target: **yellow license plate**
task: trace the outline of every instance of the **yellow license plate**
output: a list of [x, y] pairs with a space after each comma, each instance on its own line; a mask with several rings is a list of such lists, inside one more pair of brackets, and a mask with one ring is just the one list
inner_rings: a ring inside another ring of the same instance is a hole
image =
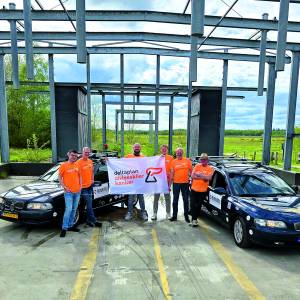
[[12, 213], [3, 212], [2, 216], [5, 217], [11, 218], [18, 219], [18, 214]]

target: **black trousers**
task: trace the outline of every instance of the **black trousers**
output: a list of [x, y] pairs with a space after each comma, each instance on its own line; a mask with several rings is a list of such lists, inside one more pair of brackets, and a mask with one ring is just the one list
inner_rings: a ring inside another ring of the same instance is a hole
[[197, 220], [201, 210], [201, 207], [207, 195], [207, 192], [197, 192], [193, 190], [191, 190], [190, 197], [190, 206], [191, 210], [192, 220]]

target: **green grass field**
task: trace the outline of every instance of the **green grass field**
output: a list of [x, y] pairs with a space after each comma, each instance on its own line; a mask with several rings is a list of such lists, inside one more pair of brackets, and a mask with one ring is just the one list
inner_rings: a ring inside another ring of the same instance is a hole
[[[245, 157], [251, 160], [255, 160], [260, 161], [262, 157], [262, 143], [263, 141], [261, 136], [225, 136], [225, 154], [236, 154], [242, 157]], [[132, 150], [132, 146], [135, 142], [139, 142], [142, 146], [142, 151], [145, 155], [150, 156], [154, 154], [154, 136], [152, 137], [152, 141], [150, 141], [149, 136], [146, 132], [131, 131], [125, 132], [125, 153], [130, 153]], [[20, 149], [10, 149], [10, 153], [11, 161], [17, 161], [21, 162], [28, 161], [49, 161], [51, 158], [51, 149], [46, 149], [38, 150], [38, 153], [34, 150]], [[282, 143], [284, 143], [284, 136], [272, 136], [271, 152], [278, 152], [278, 167], [282, 167]], [[175, 130], [173, 138], [173, 150], [179, 147], [186, 148], [186, 136], [184, 130]], [[300, 139], [296, 138], [294, 141], [292, 163], [294, 171], [300, 171], [300, 164], [297, 160], [298, 154], [300, 151]], [[119, 142], [117, 145], [114, 131], [110, 130], [107, 130], [107, 141], [110, 150], [116, 150], [120, 152], [120, 135], [119, 138]], [[101, 129], [93, 131], [93, 137], [92, 148], [98, 150], [102, 149], [102, 134]], [[166, 131], [161, 131], [158, 138], [160, 144], [168, 144], [168, 136]], [[272, 161], [272, 165], [276, 164]]]

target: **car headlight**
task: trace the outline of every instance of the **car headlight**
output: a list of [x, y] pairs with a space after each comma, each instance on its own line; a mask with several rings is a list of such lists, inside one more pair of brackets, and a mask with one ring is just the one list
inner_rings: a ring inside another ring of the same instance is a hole
[[0, 197], [0, 204], [3, 204], [4, 202], [4, 198]]
[[286, 224], [282, 221], [273, 220], [259, 219], [254, 219], [254, 223], [259, 226], [267, 227], [272, 228], [276, 228], [285, 229], [287, 228]]
[[53, 208], [52, 204], [50, 203], [30, 203], [27, 205], [27, 209], [40, 210], [48, 210]]

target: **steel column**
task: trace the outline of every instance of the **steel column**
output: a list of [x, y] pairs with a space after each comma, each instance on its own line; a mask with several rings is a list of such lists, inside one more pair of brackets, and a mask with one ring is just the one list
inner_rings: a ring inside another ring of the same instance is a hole
[[186, 146], [186, 156], [189, 157], [190, 153], [190, 136], [191, 118], [191, 109], [192, 91], [192, 83], [190, 79], [189, 78], [188, 95], [188, 104], [187, 121], [187, 129]]
[[171, 96], [170, 98], [169, 115], [169, 131], [168, 142], [169, 154], [172, 154], [173, 136], [173, 112], [174, 100], [174, 96]]
[[293, 139], [295, 119], [296, 108], [297, 98], [297, 91], [299, 78], [300, 56], [300, 52], [293, 52], [292, 60], [291, 73], [289, 96], [288, 113], [287, 117], [286, 134], [285, 140], [284, 161], [284, 170], [290, 170], [291, 168], [292, 153], [293, 143]]
[[85, 0], [76, 0], [76, 30], [77, 50], [77, 62], [80, 63], [86, 63], [87, 58], [86, 45], [86, 30], [85, 9]]
[[118, 118], [119, 114], [116, 110], [115, 115], [115, 138], [117, 145], [118, 143]]
[[288, 24], [289, 4], [290, 0], [280, 0], [280, 4], [279, 19], [278, 26], [277, 45], [276, 64], [275, 69], [276, 67], [276, 71], [283, 71], [285, 67], [285, 56], [286, 46], [287, 32]]
[[[12, 67], [12, 79], [14, 87], [14, 88], [19, 89], [20, 84], [19, 83], [19, 73], [18, 54], [17, 34], [16, 24], [16, 20], [10, 20], [10, 31], [11, 47]], [[14, 3], [9, 3], [9, 9], [14, 10], [15, 10], [16, 6]]]
[[[258, 86], [258, 90], [257, 92], [258, 96], [262, 96], [263, 95], [264, 83], [265, 67], [266, 57], [267, 37], [267, 32], [266, 30], [262, 30], [261, 32], [260, 49], [260, 56], [259, 67]], [[268, 19], [268, 14], [266, 13], [263, 14], [263, 19], [266, 20]]]
[[268, 165], [270, 162], [270, 152], [271, 146], [272, 128], [273, 116], [274, 100], [275, 94], [276, 74], [275, 67], [274, 63], [270, 63], [269, 65], [268, 86], [266, 103], [265, 118], [264, 128], [263, 141], [263, 152], [262, 163]]
[[106, 107], [105, 98], [105, 94], [102, 94], [102, 148], [107, 141], [106, 132]]
[[196, 82], [197, 80], [197, 61], [198, 57], [197, 52], [197, 37], [193, 36], [191, 36], [191, 48], [189, 65], [190, 79], [192, 82]]
[[219, 146], [219, 155], [223, 155], [224, 151], [224, 145], [225, 129], [226, 111], [227, 93], [228, 73], [228, 60], [223, 60], [223, 70], [222, 87], [221, 110], [220, 127]]
[[24, 20], [25, 34], [25, 38], [26, 58], [26, 64], [27, 78], [29, 79], [33, 79], [34, 77], [33, 55], [32, 32], [32, 28], [31, 9], [31, 1], [29, 0], [23, 0], [23, 14]]
[[9, 140], [8, 125], [7, 104], [6, 94], [5, 79], [5, 72], [4, 55], [0, 53], [0, 113], [1, 145], [1, 161], [4, 163], [9, 162]]
[[191, 5], [191, 35], [196, 36], [203, 36], [204, 32], [204, 22], [205, 14], [204, 16], [205, 8], [205, 0], [192, 0]]
[[88, 121], [87, 136], [88, 147], [92, 148], [92, 138], [91, 119], [91, 90], [90, 71], [90, 56], [91, 55], [87, 54], [87, 63], [86, 68], [87, 86], [87, 117]]
[[124, 154], [124, 54], [120, 54], [120, 82], [121, 94], [120, 92], [121, 100], [121, 107], [120, 105], [121, 113], [121, 155], [123, 158]]
[[[150, 130], [149, 139], [149, 143], [152, 144], [153, 142], [153, 123], [150, 123], [149, 126], [149, 132]], [[150, 121], [153, 121], [153, 112], [151, 112], [150, 114], [149, 112], [149, 117]]]
[[56, 121], [56, 111], [55, 96], [54, 75], [54, 61], [53, 54], [49, 54], [48, 57], [48, 69], [50, 96], [51, 119], [51, 138], [52, 158], [52, 162], [55, 163], [57, 162], [57, 142]]
[[155, 103], [155, 141], [154, 150], [154, 154], [157, 154], [158, 152], [158, 143], [159, 125], [159, 93], [158, 91], [160, 87], [160, 57], [158, 54], [156, 57], [156, 84]]

